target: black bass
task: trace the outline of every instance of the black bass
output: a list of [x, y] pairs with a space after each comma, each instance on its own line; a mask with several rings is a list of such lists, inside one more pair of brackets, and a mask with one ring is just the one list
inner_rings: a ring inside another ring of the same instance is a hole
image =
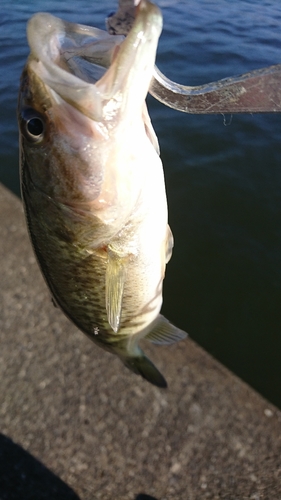
[[167, 222], [167, 206], [162, 164], [159, 155], [158, 142], [150, 121], [145, 102], [153, 71], [158, 40], [162, 27], [161, 11], [147, 0], [141, 0], [137, 8], [135, 22], [127, 38], [113, 36], [96, 28], [65, 22], [49, 14], [39, 13], [33, 16], [28, 24], [28, 40], [31, 52], [21, 78], [18, 113], [20, 134], [21, 178], [22, 194], [30, 237], [41, 269], [55, 302], [75, 325], [99, 345], [119, 357], [127, 367], [158, 387], [166, 387], [166, 381], [137, 344], [144, 337], [157, 344], [170, 344], [186, 337], [186, 333], [173, 326], [159, 313], [162, 305], [162, 285], [166, 265], [172, 254], [173, 238]]

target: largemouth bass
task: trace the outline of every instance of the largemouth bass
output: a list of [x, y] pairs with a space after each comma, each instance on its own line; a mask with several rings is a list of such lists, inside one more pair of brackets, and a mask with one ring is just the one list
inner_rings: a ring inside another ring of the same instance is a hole
[[27, 32], [30, 52], [21, 80], [18, 111], [20, 134], [21, 179], [22, 193], [27, 223], [34, 251], [54, 301], [75, 325], [100, 346], [118, 356], [126, 366], [156, 386], [166, 387], [166, 380], [139, 347], [139, 341], [144, 337], [157, 344], [170, 344], [186, 337], [186, 333], [173, 326], [159, 313], [162, 305], [162, 285], [166, 265], [172, 254], [173, 238], [167, 222], [167, 208], [163, 170], [159, 155], [158, 142], [150, 121], [145, 101], [153, 71], [158, 40], [162, 27], [161, 11], [149, 1], [141, 0], [137, 8], [135, 23], [126, 39], [91, 27], [65, 22], [49, 14], [39, 12], [29, 20]]

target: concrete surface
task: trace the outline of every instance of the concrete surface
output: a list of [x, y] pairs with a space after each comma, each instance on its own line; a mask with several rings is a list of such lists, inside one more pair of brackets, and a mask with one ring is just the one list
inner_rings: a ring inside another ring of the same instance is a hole
[[191, 500], [216, 499], [239, 500], [281, 500], [281, 413], [216, 361], [189, 339], [177, 345], [168, 347], [153, 347], [147, 342], [146, 350], [165, 376], [169, 385], [168, 390], [158, 390], [124, 368], [118, 359], [101, 350], [74, 327], [52, 303], [38, 269], [28, 240], [20, 201], [4, 188], [0, 187], [1, 268], [0, 295], [0, 374], [1, 385], [0, 414], [0, 500], [90, 500], [94, 499], [117, 500]]

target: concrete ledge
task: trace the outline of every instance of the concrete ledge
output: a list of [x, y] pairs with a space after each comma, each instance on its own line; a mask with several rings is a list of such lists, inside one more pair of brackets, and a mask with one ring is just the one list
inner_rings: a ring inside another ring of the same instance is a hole
[[176, 346], [155, 348], [148, 344], [145, 348], [168, 380], [169, 390], [159, 390], [126, 370], [117, 359], [99, 349], [72, 325], [52, 303], [32, 253], [26, 232], [20, 201], [0, 185], [1, 270], [0, 293], [0, 364], [1, 388], [0, 413], [0, 500], [55, 500], [134, 499], [181, 500], [225, 499], [281, 500], [281, 413], [201, 349], [190, 339]]

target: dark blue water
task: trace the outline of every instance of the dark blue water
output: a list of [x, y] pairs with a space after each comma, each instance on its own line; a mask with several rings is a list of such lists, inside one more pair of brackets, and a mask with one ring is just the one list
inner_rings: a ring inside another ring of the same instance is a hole
[[[160, 143], [165, 172], [171, 225], [175, 238], [174, 256], [167, 267], [163, 313], [188, 332], [190, 336], [270, 400], [281, 407], [281, 129], [281, 115], [192, 116], [176, 113], [149, 97], [149, 108]], [[160, 41], [157, 62], [161, 70], [173, 80], [189, 85], [203, 84], [214, 80], [281, 62], [281, 4], [273, 0], [232, 1], [228, 0], [182, 1], [158, 1], [164, 13], [164, 30]], [[48, 11], [71, 21], [89, 24], [104, 28], [104, 17], [116, 8], [117, 1], [90, 2], [81, 0], [77, 10], [77, 2], [33, 0], [32, 4], [20, 1], [2, 2], [0, 22], [0, 71], [0, 180], [15, 192], [19, 194], [16, 110], [17, 89], [21, 70], [28, 52], [25, 34], [26, 21], [34, 11]]]

